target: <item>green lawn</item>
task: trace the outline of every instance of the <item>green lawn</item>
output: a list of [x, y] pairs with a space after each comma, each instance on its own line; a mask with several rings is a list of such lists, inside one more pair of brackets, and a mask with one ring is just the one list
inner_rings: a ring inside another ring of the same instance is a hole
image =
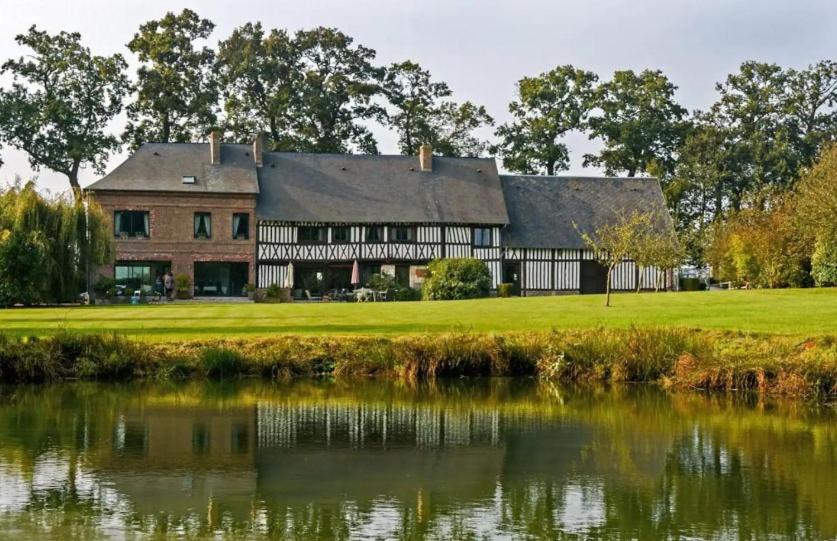
[[806, 290], [769, 290], [644, 294], [620, 294], [613, 297], [613, 308], [604, 308], [602, 296], [571, 296], [475, 300], [471, 301], [349, 304], [243, 304], [119, 306], [15, 309], [0, 310], [0, 331], [17, 335], [46, 335], [63, 329], [84, 332], [120, 331], [126, 334], [150, 339], [269, 335], [274, 333], [391, 334], [455, 331], [528, 331], [605, 326], [658, 325], [749, 331], [794, 335], [816, 335], [837, 333], [837, 289], [810, 289]]

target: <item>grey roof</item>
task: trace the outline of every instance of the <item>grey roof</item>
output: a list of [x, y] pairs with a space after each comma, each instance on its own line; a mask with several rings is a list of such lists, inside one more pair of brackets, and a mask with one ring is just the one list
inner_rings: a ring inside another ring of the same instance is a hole
[[286, 153], [271, 152], [264, 155], [264, 166], [260, 172], [260, 195], [257, 205], [257, 214], [260, 219], [305, 222], [360, 223], [448, 223], [505, 224], [509, 221], [495, 160], [487, 158], [455, 158], [433, 157], [432, 172], [421, 172], [418, 156], [386, 156]]
[[[256, 168], [249, 145], [221, 144], [221, 164], [211, 165], [209, 145], [196, 143], [146, 143], [109, 174], [86, 188], [91, 191], [148, 191], [237, 194], [255, 194], [259, 192]], [[195, 184], [183, 184], [182, 176], [193, 176], [197, 178]]]
[[510, 247], [549, 248], [577, 249], [585, 246], [580, 232], [592, 234], [598, 226], [614, 221], [618, 213], [628, 211], [650, 212], [665, 209], [665, 203], [659, 182], [656, 178], [611, 178], [540, 176], [517, 176], [505, 175], [501, 177], [511, 223], [502, 233], [503, 244]]

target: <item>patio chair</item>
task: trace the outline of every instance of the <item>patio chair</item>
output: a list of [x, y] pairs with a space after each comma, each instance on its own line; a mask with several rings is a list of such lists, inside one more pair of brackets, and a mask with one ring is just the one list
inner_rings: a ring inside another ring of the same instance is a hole
[[305, 295], [308, 301], [322, 301], [322, 297], [318, 296], [312, 296], [309, 290], [305, 289], [307, 290], [304, 290]]

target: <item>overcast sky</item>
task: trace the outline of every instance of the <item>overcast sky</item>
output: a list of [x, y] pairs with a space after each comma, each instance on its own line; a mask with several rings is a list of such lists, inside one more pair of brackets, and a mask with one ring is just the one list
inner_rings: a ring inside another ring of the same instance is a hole
[[[22, 54], [13, 39], [33, 24], [51, 32], [62, 30], [81, 32], [84, 43], [97, 54], [122, 53], [135, 69], [134, 59], [124, 46], [142, 22], [188, 7], [217, 24], [212, 43], [225, 38], [233, 28], [248, 21], [260, 21], [266, 27], [296, 29], [331, 25], [354, 37], [356, 41], [377, 51], [380, 64], [412, 58], [452, 87], [455, 99], [484, 104], [500, 124], [508, 118], [507, 108], [517, 79], [569, 63], [607, 77], [616, 69], [661, 69], [679, 88], [677, 97], [689, 110], [705, 108], [715, 100], [714, 85], [748, 58], [801, 68], [819, 60], [837, 57], [837, 0], [545, 0], [483, 1], [429, 0], [416, 1], [380, 0], [328, 0], [284, 1], [280, 0], [196, 1], [152, 0], [0, 0], [0, 60]], [[7, 182], [17, 174], [29, 179], [33, 174], [25, 155], [7, 148], [1, 152], [6, 163], [0, 171], [0, 179]], [[567, 138], [572, 158], [572, 174], [596, 174], [597, 170], [581, 168], [581, 155], [598, 147], [578, 134]], [[40, 187], [62, 191], [67, 183], [63, 176], [44, 170], [37, 174]], [[381, 153], [396, 153], [395, 137], [384, 130], [376, 130]], [[95, 179], [93, 172], [83, 171], [82, 185]], [[109, 167], [115, 167], [125, 155], [113, 156]], [[124, 118], [112, 127], [119, 133]]]

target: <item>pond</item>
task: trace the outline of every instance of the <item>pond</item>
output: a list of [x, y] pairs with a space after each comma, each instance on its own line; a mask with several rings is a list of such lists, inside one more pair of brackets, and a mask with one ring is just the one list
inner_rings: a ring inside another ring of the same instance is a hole
[[379, 380], [356, 382], [305, 380], [286, 383], [247, 381], [234, 383], [130, 384], [63, 383], [47, 387], [0, 387], [0, 538], [52, 539], [175, 537], [326, 539], [552, 539], [564, 537], [603, 538], [834, 538], [837, 534], [837, 416], [832, 406], [764, 402], [757, 397], [707, 396], [694, 393], [669, 394], [650, 386], [603, 388], [566, 388], [531, 380], [485, 379], [411, 385]]

